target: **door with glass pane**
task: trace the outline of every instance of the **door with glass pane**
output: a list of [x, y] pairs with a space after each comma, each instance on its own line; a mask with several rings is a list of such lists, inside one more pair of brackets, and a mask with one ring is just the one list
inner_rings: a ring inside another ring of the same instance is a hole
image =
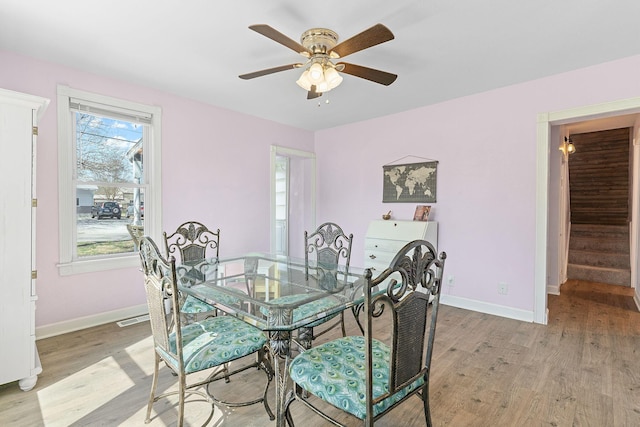
[[315, 154], [276, 146], [272, 146], [271, 155], [271, 251], [280, 254], [302, 257], [304, 253], [304, 231], [315, 229]]

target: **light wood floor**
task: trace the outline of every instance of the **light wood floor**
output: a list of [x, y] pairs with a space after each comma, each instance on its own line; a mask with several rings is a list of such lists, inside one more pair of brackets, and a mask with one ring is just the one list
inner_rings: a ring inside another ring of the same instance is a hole
[[[546, 326], [517, 321], [444, 306], [441, 311], [432, 366], [431, 399], [433, 421], [436, 426], [640, 426], [640, 314], [635, 309], [629, 288], [571, 281], [564, 285], [560, 296], [549, 296], [550, 323]], [[38, 346], [44, 370], [34, 390], [24, 393], [14, 383], [0, 386], [0, 426], [142, 426], [151, 379], [153, 359], [148, 322], [123, 328], [110, 324], [38, 341]], [[211, 426], [272, 426], [261, 406], [255, 406], [231, 409], [217, 406]], [[392, 412], [377, 425], [384, 426], [425, 426], [420, 401], [416, 398]], [[227, 395], [255, 393], [262, 374], [254, 370], [224, 386]], [[151, 426], [175, 425], [176, 411], [169, 403], [157, 403]], [[301, 406], [293, 403], [293, 417], [303, 427], [317, 427], [326, 425], [322, 420]], [[200, 402], [187, 403], [187, 425], [200, 425], [208, 416], [207, 404]], [[176, 380], [164, 369], [160, 388], [173, 387]], [[350, 324], [350, 331], [355, 333], [355, 324]]]

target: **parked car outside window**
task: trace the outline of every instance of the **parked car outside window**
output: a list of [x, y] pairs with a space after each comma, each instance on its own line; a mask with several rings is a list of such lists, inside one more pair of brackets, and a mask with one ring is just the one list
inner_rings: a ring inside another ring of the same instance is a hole
[[99, 219], [107, 217], [121, 219], [121, 210], [119, 204], [115, 202], [104, 202], [92, 207], [91, 214], [91, 218], [97, 218]]
[[[127, 218], [134, 216], [135, 210], [133, 203], [130, 203], [127, 209]], [[144, 202], [141, 202], [140, 205], [140, 215], [142, 219], [144, 216]]]

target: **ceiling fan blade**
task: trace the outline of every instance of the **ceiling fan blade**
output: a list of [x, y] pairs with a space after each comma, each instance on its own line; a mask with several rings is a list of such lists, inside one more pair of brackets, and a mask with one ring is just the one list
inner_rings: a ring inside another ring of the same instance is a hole
[[316, 86], [314, 85], [312, 85], [310, 90], [308, 91], [307, 98], [308, 100], [317, 98], [321, 96], [322, 96], [323, 93], [321, 92], [316, 92]]
[[249, 26], [250, 29], [255, 31], [262, 35], [275, 41], [307, 57], [311, 56], [311, 51], [292, 39], [276, 30], [270, 26], [265, 24], [258, 24]]
[[336, 54], [340, 57], [344, 57], [351, 54], [362, 50], [394, 39], [393, 33], [385, 26], [381, 24], [376, 24], [370, 28], [336, 45], [330, 52], [332, 54]]
[[283, 71], [284, 71], [301, 67], [304, 64], [297, 63], [293, 63], [295, 64], [290, 64], [271, 68], [258, 71], [241, 75], [239, 77], [246, 80]]
[[346, 63], [339, 63], [335, 66], [344, 66], [341, 72], [365, 79], [387, 86], [393, 83], [397, 79], [397, 75], [379, 70], [357, 65]]

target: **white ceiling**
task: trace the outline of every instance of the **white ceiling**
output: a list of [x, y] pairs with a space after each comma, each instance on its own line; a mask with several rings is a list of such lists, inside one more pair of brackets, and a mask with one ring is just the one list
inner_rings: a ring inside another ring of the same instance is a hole
[[[638, 23], [640, 16], [640, 0], [631, 0], [330, 0], [308, 2], [277, 0], [239, 0], [223, 2], [211, 0], [112, 0], [103, 2], [83, 0], [0, 0], [0, 48], [164, 91], [304, 129], [317, 130], [395, 113], [438, 102], [634, 55], [640, 54]], [[305, 30], [315, 27], [332, 28], [344, 40], [377, 23], [384, 24], [396, 35], [394, 40], [348, 56], [345, 61], [398, 74], [398, 80], [388, 87], [347, 75], [342, 85], [317, 100], [307, 100], [305, 91], [295, 84], [301, 70], [291, 70], [246, 81], [238, 78], [239, 74], [301, 61], [302, 57], [291, 50], [247, 28], [253, 24], [268, 24], [296, 41]]]

